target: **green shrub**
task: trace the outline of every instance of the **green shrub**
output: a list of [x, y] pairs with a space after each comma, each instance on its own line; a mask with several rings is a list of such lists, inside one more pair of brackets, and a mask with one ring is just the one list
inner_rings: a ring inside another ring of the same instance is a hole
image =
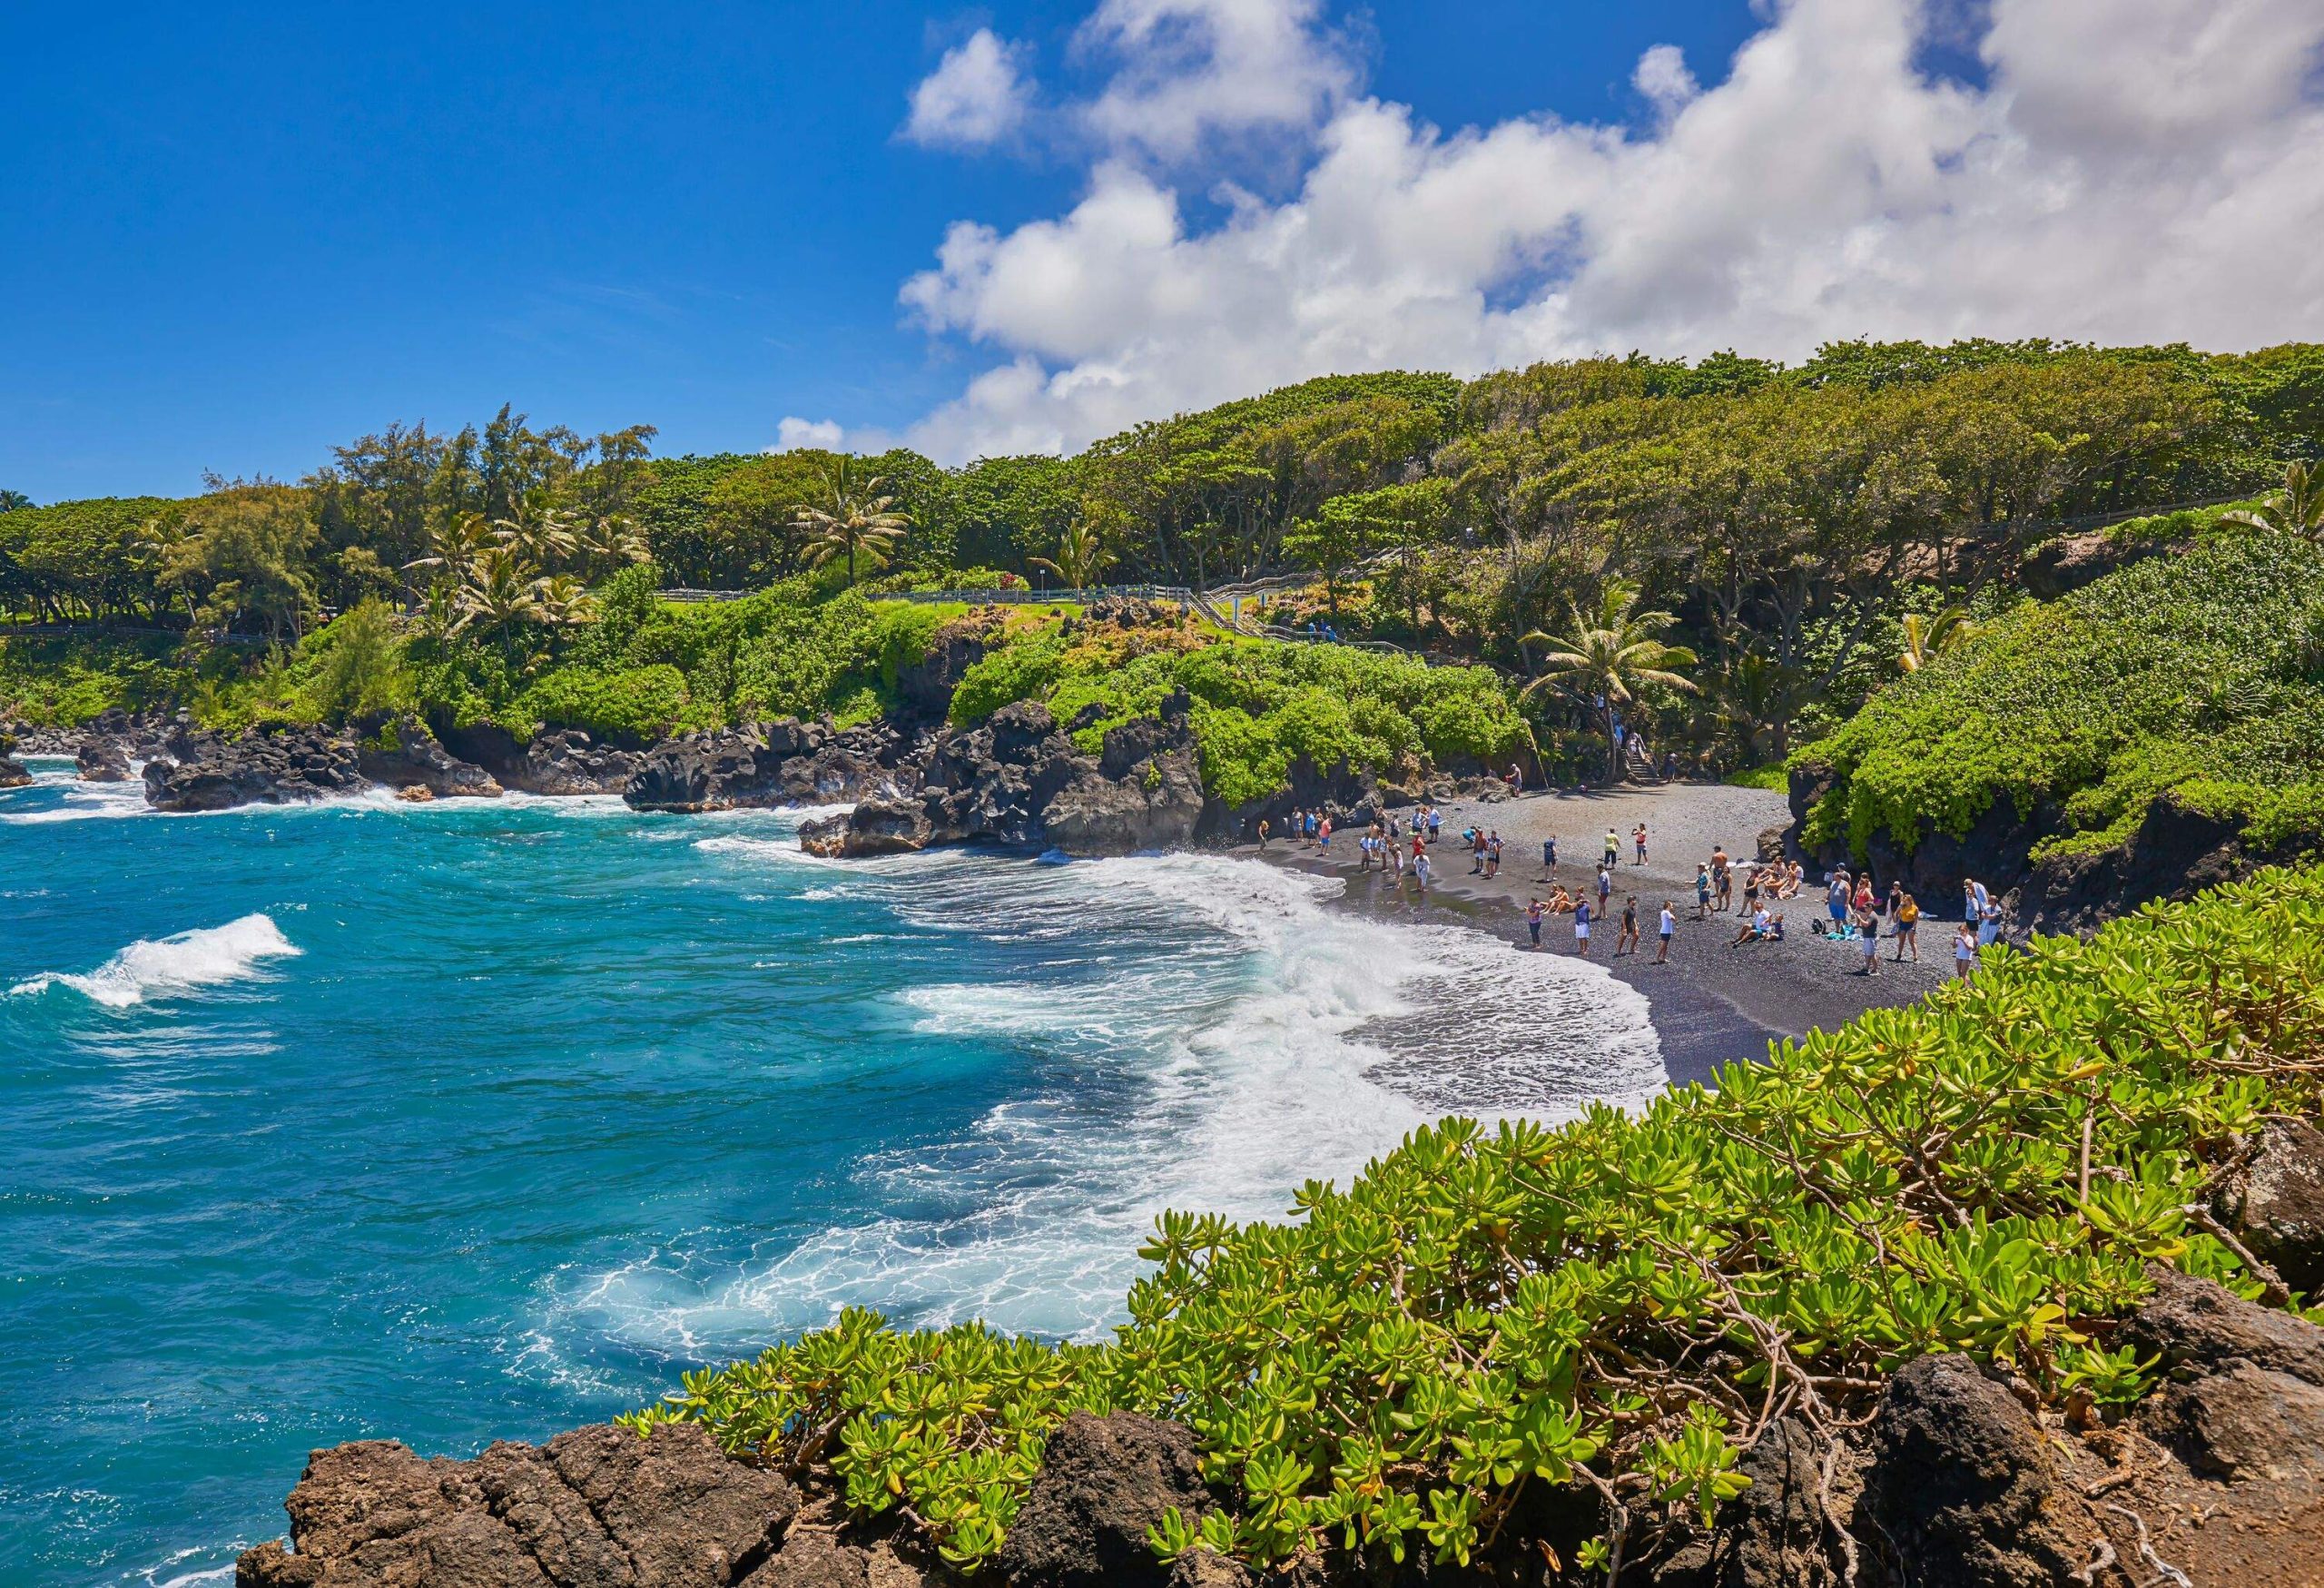
[[2189, 1215], [2263, 1114], [2317, 1112], [2324, 1039], [2324, 872], [2270, 873], [2185, 906], [2154, 907], [2086, 941], [2048, 938], [1913, 1006], [1868, 1013], [1629, 1114], [1600, 1105], [1564, 1127], [1452, 1119], [1416, 1132], [1345, 1188], [1310, 1182], [1283, 1225], [1164, 1214], [1112, 1344], [1053, 1347], [1002, 1339], [979, 1325], [898, 1336], [863, 1311], [734, 1367], [692, 1373], [664, 1406], [626, 1420], [700, 1419], [731, 1453], [822, 1477], [861, 1515], [907, 1510], [956, 1564], [973, 1570], [995, 1555], [1052, 1427], [1070, 1410], [1134, 1409], [1191, 1425], [1209, 1478], [1238, 1494], [1235, 1510], [1196, 1525], [1174, 1515], [1149, 1536], [1166, 1556], [1201, 1545], [1264, 1563], [1328, 1546], [1467, 1562], [1538, 1484], [1591, 1488], [1609, 1501], [1590, 1560], [1711, 1510], [1743, 1485], [1735, 1467], [1746, 1433], [1787, 1412], [1827, 1431], [1867, 1411], [1886, 1376], [1914, 1356], [1951, 1349], [2009, 1366], [2043, 1396], [2125, 1403], [2148, 1387], [2148, 1367], [2108, 1348], [2114, 1320], [2151, 1291], [2142, 1265], [2159, 1259], [2283, 1303]]
[[1909, 851], [1928, 828], [1959, 836], [2003, 799], [2023, 817], [2051, 810], [2061, 819], [2046, 853], [2104, 847], [2128, 833], [2155, 794], [2200, 775], [2264, 788], [2290, 789], [2319, 783], [2316, 746], [2324, 743], [2324, 671], [2309, 638], [2324, 622], [2324, 551], [2300, 539], [2247, 530], [2222, 530], [2181, 557], [2148, 559], [2053, 603], [2026, 602], [1997, 618], [1973, 641], [1890, 686], [1840, 730], [1795, 754], [1794, 763], [1828, 765], [1836, 782], [1808, 819], [1810, 844], [1843, 843], [1861, 854], [1874, 833], [1885, 832]]
[[685, 677], [674, 666], [660, 665], [611, 672], [572, 666], [549, 673], [524, 693], [516, 704], [514, 726], [537, 725], [546, 728], [582, 728], [596, 736], [620, 744], [645, 746], [667, 735], [684, 717], [689, 700]]

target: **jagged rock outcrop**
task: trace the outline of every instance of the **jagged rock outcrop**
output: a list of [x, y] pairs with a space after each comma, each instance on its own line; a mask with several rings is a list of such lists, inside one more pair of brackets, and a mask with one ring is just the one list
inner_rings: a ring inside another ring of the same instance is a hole
[[598, 740], [582, 729], [547, 730], [524, 742], [498, 725], [487, 723], [440, 729], [438, 737], [451, 754], [479, 765], [507, 789], [541, 795], [571, 796], [623, 793], [643, 759], [643, 752]]
[[948, 729], [921, 735], [880, 793], [861, 798], [852, 813], [803, 824], [802, 846], [822, 856], [848, 857], [906, 852], [942, 843], [985, 843], [1020, 847], [1053, 847], [1078, 855], [1119, 854], [1192, 841], [1206, 810], [1187, 698], [1181, 692], [1163, 703], [1159, 715], [1118, 725], [1106, 733], [1098, 756], [1085, 755], [1039, 703], [1014, 702], [974, 730]]
[[903, 717], [911, 723], [940, 724], [949, 710], [954, 691], [970, 667], [983, 658], [1006, 626], [1006, 611], [999, 607], [979, 607], [938, 627], [929, 638], [921, 660], [898, 673], [895, 694]]
[[431, 798], [500, 798], [504, 789], [484, 768], [452, 755], [423, 723], [409, 715], [384, 725], [360, 741], [357, 764], [363, 777], [401, 790], [424, 788]]
[[1050, 1435], [1038, 1475], [1004, 1542], [999, 1563], [1004, 1580], [1016, 1588], [1162, 1588], [1172, 1574], [1157, 1563], [1144, 1536], [1172, 1505], [1192, 1519], [1216, 1504], [1203, 1482], [1195, 1436], [1185, 1426], [1123, 1412], [1101, 1418], [1085, 1412], [1072, 1415]]
[[1871, 1429], [1871, 1456], [1862, 1504], [1907, 1580], [1957, 1585], [1961, 1588], [2042, 1588], [2063, 1582], [2088, 1555], [2055, 1516], [2062, 1486], [2058, 1467], [2038, 1423], [2013, 1396], [1965, 1356], [1940, 1354], [1909, 1362], [1891, 1381]]
[[0, 790], [28, 785], [33, 780], [29, 770], [13, 757], [18, 742], [12, 733], [0, 728]]
[[91, 736], [84, 739], [76, 755], [78, 775], [84, 782], [114, 783], [128, 781], [131, 772], [130, 745], [122, 738]]
[[2313, 1296], [2324, 1291], [2324, 1132], [2304, 1119], [2274, 1119], [2263, 1126], [2250, 1153], [2222, 1190], [2221, 1212], [2234, 1227], [2246, 1246], [2274, 1267], [2289, 1286]]
[[174, 812], [221, 810], [245, 804], [300, 803], [356, 791], [364, 784], [354, 735], [315, 726], [255, 730], [230, 737], [181, 724], [145, 764], [143, 778], [147, 801], [157, 809]]
[[1687, 1538], [1665, 1555], [1643, 1563], [1642, 1578], [1660, 1588], [1837, 1588], [1846, 1580], [1840, 1540], [1849, 1523], [1860, 1457], [1844, 1449], [1827, 1505], [1824, 1472], [1825, 1450], [1805, 1424], [1786, 1417], [1770, 1427], [1737, 1464], [1750, 1486], [1721, 1506], [1712, 1534]]
[[625, 1429], [601, 1425], [566, 1432], [541, 1446], [496, 1443], [472, 1462], [421, 1458], [394, 1441], [365, 1441], [315, 1452], [286, 1504], [291, 1522], [289, 1550], [277, 1541], [244, 1553], [237, 1566], [237, 1588], [715, 1588], [773, 1581], [757, 1576], [799, 1509], [798, 1494], [783, 1477], [728, 1459], [698, 1425], [665, 1426], [646, 1440]]
[[839, 731], [827, 722], [805, 723], [786, 719], [745, 729], [689, 735], [664, 742], [644, 755], [623, 791], [625, 801], [637, 810], [691, 813], [742, 808], [842, 803], [916, 785], [916, 774], [897, 767], [905, 739], [898, 728], [882, 721]]

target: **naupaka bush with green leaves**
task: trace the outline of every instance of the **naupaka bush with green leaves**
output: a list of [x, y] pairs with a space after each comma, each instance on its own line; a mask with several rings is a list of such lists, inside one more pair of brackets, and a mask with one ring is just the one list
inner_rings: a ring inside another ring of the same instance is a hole
[[2248, 1272], [2204, 1211], [2209, 1183], [2234, 1143], [2273, 1111], [2315, 1116], [2324, 1084], [2324, 872], [2270, 872], [2184, 906], [2153, 907], [2085, 941], [2048, 938], [1909, 1008], [1875, 1011], [1629, 1113], [1598, 1105], [1562, 1127], [1451, 1119], [1416, 1132], [1345, 1188], [1311, 1182], [1284, 1224], [1167, 1213], [1140, 1253], [1151, 1263], [1110, 1343], [1051, 1346], [976, 1326], [900, 1334], [862, 1310], [744, 1364], [686, 1375], [684, 1390], [631, 1422], [700, 1419], [732, 1454], [835, 1484], [858, 1514], [905, 1512], [963, 1569], [992, 1560], [1034, 1474], [1047, 1433], [1072, 1410], [1130, 1409], [1183, 1421], [1199, 1435], [1207, 1475], [1240, 1495], [1233, 1510], [1167, 1520], [1151, 1540], [1164, 1556], [1204, 1547], [1264, 1563], [1322, 1547], [1464, 1561], [1490, 1548], [1531, 1485], [1579, 1485], [1596, 1494], [1604, 1524], [1581, 1562], [1600, 1569], [1739, 1491], [1738, 1455], [1781, 1416], [1825, 1432], [1864, 1412], [1901, 1362], [1948, 1349], [2007, 1366], [2043, 1396], [2104, 1407], [2141, 1396], [2152, 1368], [2111, 1343], [2112, 1324], [2152, 1290], [2143, 1265], [2159, 1259], [2288, 1305], [2272, 1275]]

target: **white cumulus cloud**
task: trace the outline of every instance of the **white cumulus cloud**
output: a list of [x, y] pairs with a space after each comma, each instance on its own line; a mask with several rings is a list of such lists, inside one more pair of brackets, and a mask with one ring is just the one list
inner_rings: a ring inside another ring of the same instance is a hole
[[983, 27], [943, 55], [936, 70], [916, 85], [910, 97], [910, 113], [902, 133], [911, 141], [932, 146], [977, 147], [994, 143], [1014, 132], [1025, 119], [1029, 91], [1019, 70], [1019, 51]]
[[847, 434], [842, 425], [830, 419], [811, 420], [796, 416], [786, 416], [778, 422], [776, 444], [765, 450], [773, 454], [804, 449], [839, 449]]
[[[1632, 79], [1657, 113], [1645, 129], [1535, 114], [1447, 133], [1393, 103], [1355, 93], [1354, 68], [1311, 5], [1294, 0], [1102, 0], [1084, 34], [1137, 57], [1084, 110], [1106, 137], [1078, 202], [1064, 213], [1006, 229], [959, 222], [901, 297], [921, 325], [993, 355], [995, 364], [911, 429], [911, 440], [940, 458], [1078, 447], [1130, 423], [1324, 373], [1415, 366], [1461, 372], [1610, 350], [1691, 355], [1719, 348], [1797, 359], [1824, 340], [1854, 337], [2051, 336], [2240, 348], [2316, 335], [2324, 325], [2324, 110], [2316, 85], [2324, 10], [2312, 0], [2121, 0], [2105, 7], [1993, 0], [1973, 41], [1986, 68], [1983, 87], [1928, 77], [1918, 64], [1926, 15], [1919, 0], [1786, 0], [1708, 85], [1670, 45], [1647, 51]], [[1296, 179], [1274, 201], [1225, 187], [1206, 139], [1256, 128], [1291, 153]], [[1190, 212], [1187, 193], [1226, 196], [1224, 212]]]
[[1344, 43], [1321, 26], [1319, 0], [1104, 0], [1077, 34], [1080, 47], [1120, 63], [1107, 88], [1080, 110], [1088, 125], [1109, 143], [1171, 160], [1194, 154], [1214, 135], [1246, 135], [1305, 128], [1354, 88], [1359, 72]]

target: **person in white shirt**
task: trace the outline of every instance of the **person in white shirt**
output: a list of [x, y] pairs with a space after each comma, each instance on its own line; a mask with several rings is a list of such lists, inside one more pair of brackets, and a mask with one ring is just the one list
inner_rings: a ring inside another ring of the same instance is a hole
[[1677, 918], [1669, 902], [1666, 901], [1660, 909], [1659, 923], [1659, 948], [1656, 963], [1666, 963], [1677, 922]]

